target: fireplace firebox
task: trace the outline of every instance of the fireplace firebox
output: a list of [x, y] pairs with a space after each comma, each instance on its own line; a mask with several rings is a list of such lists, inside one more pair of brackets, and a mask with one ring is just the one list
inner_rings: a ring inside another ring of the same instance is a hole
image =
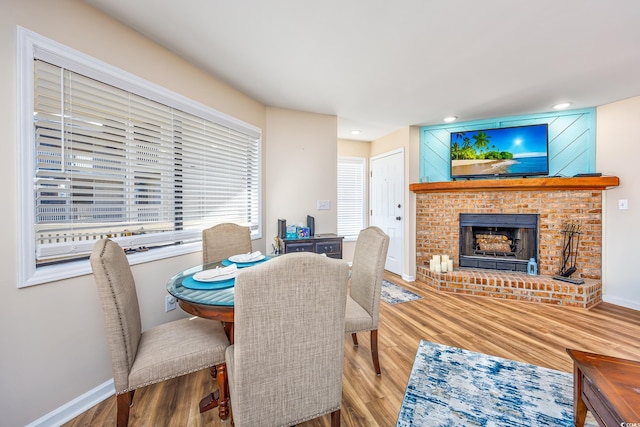
[[527, 262], [532, 258], [538, 261], [538, 215], [534, 214], [470, 214], [460, 213], [460, 242], [459, 263], [460, 267], [465, 267], [512, 271], [527, 272]]

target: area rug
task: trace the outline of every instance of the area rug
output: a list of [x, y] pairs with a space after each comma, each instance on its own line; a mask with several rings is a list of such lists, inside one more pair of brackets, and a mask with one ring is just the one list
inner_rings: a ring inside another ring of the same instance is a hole
[[[567, 373], [421, 340], [414, 363], [397, 421], [397, 426], [409, 426], [450, 427], [455, 426], [520, 427], [540, 427], [573, 426], [573, 376]], [[586, 426], [598, 426], [588, 411]]]
[[396, 304], [416, 300], [423, 298], [422, 297], [408, 290], [390, 282], [386, 280], [383, 280], [382, 288], [381, 293], [381, 299], [385, 302], [389, 304]]

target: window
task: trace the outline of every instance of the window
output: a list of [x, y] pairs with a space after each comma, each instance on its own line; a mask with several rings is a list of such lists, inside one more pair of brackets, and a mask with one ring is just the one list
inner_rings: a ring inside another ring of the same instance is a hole
[[337, 167], [338, 175], [337, 181], [338, 185], [337, 198], [338, 235], [344, 236], [346, 240], [353, 240], [357, 239], [359, 232], [366, 227], [366, 165], [365, 158], [343, 157], [338, 157], [338, 163]]
[[192, 101], [28, 32], [24, 31], [19, 39], [26, 54], [22, 61], [23, 92], [21, 150], [21, 200], [22, 217], [31, 219], [20, 226], [21, 240], [29, 248], [20, 254], [27, 259], [22, 267], [21, 285], [28, 285], [75, 275], [70, 265], [81, 263], [88, 272], [87, 258], [97, 238], [110, 237], [131, 252], [149, 252], [144, 261], [200, 249], [201, 232], [205, 228], [221, 222], [232, 222], [249, 226], [254, 237], [261, 236], [260, 181], [261, 133], [259, 129]]

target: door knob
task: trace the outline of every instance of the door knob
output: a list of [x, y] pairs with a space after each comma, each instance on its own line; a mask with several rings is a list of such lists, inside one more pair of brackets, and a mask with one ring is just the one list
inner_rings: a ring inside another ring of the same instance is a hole
[[400, 221], [402, 219], [400, 218], [402, 217], [398, 216], [397, 215], [396, 220]]

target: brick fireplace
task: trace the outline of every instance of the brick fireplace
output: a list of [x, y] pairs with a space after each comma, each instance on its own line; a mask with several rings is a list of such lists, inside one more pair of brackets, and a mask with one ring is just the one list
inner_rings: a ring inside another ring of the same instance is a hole
[[[411, 184], [410, 189], [416, 193], [416, 258], [418, 282], [441, 291], [588, 308], [602, 301], [601, 263], [602, 249], [602, 191], [618, 185], [618, 177], [584, 177], [580, 178], [540, 178], [463, 181]], [[460, 213], [469, 214], [531, 214], [537, 216], [538, 224], [537, 247], [539, 276], [530, 276], [522, 272], [517, 272], [459, 267], [460, 229]], [[580, 285], [559, 281], [552, 278], [561, 269], [563, 228], [568, 222], [580, 224], [581, 234], [576, 262], [577, 270], [571, 277], [583, 279], [585, 283]], [[437, 254], [448, 254], [454, 261], [454, 272], [436, 273], [429, 270], [429, 260]]]

